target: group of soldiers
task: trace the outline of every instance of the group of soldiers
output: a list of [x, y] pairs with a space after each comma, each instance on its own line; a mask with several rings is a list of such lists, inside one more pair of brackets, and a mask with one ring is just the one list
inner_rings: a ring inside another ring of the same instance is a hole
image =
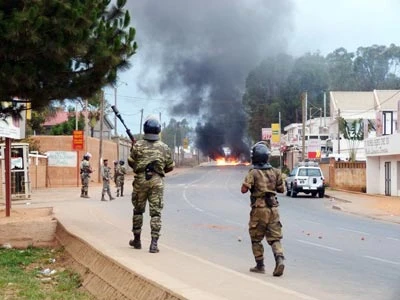
[[[151, 233], [150, 253], [159, 253], [158, 244], [161, 228], [161, 213], [164, 205], [163, 201], [164, 181], [165, 174], [175, 169], [170, 148], [160, 140], [161, 126], [158, 119], [150, 118], [144, 122], [144, 137], [132, 146], [128, 162], [134, 173], [133, 188], [131, 200], [133, 206], [132, 231], [134, 238], [129, 241], [129, 245], [135, 249], [142, 249], [141, 236], [143, 221], [143, 216], [148, 202], [149, 209]], [[278, 207], [277, 193], [284, 193], [284, 188], [281, 171], [269, 165], [269, 147], [263, 142], [258, 142], [252, 147], [251, 152], [252, 167], [243, 180], [241, 188], [242, 193], [250, 192], [250, 205], [251, 209], [249, 223], [249, 233], [252, 246], [252, 250], [256, 263], [255, 267], [250, 268], [250, 272], [265, 273], [264, 258], [264, 248], [262, 242], [265, 238], [271, 249], [275, 259], [275, 267], [273, 271], [273, 276], [282, 276], [284, 271], [284, 252], [281, 244], [282, 234], [282, 227]], [[88, 198], [88, 183], [92, 170], [89, 163], [90, 155], [86, 154], [81, 164], [82, 184], [81, 197]], [[114, 179], [117, 189], [117, 196], [123, 196], [124, 188], [124, 177], [126, 173], [123, 160], [114, 163]], [[106, 201], [104, 197], [106, 193], [113, 200], [110, 189], [110, 182], [113, 177], [107, 160], [105, 158], [102, 169], [103, 187], [101, 200]]]
[[[101, 201], [107, 201], [104, 196], [107, 194], [110, 200], [116, 199], [112, 196], [111, 191], [110, 183], [113, 178], [116, 188], [116, 197], [123, 197], [124, 188], [124, 184], [126, 172], [125, 163], [123, 160], [118, 161], [114, 161], [114, 174], [112, 174], [112, 170], [108, 165], [108, 159], [103, 159], [103, 165], [101, 171], [103, 185], [101, 197]], [[86, 153], [83, 157], [80, 167], [81, 181], [82, 185], [81, 192], [81, 197], [85, 198], [89, 198], [88, 191], [89, 184], [91, 173], [93, 173], [93, 170], [90, 164], [91, 153]]]

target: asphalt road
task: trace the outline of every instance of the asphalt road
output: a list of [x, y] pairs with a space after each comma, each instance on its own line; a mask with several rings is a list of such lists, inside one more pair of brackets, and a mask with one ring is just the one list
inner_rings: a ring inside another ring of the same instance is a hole
[[[284, 233], [283, 245], [285, 249], [286, 267], [284, 276], [273, 282], [282, 287], [320, 299], [400, 299], [400, 225], [373, 220], [332, 210], [326, 199], [310, 198], [299, 194], [297, 198], [279, 196], [281, 217]], [[267, 276], [248, 272], [249, 267], [254, 265], [247, 228], [249, 213], [249, 194], [240, 194], [240, 187], [249, 167], [245, 166], [205, 166], [187, 170], [174, 176], [167, 176], [164, 202], [162, 235], [160, 239], [160, 243], [249, 276], [267, 280]], [[124, 218], [132, 215], [132, 208], [127, 201], [115, 201], [107, 212]], [[272, 273], [274, 262], [270, 248], [265, 242], [266, 271]], [[146, 210], [144, 222], [143, 235], [149, 236], [149, 218]]]
[[[306, 197], [299, 194], [298, 198], [279, 197], [281, 216], [284, 232], [283, 244], [285, 248], [287, 269], [282, 281], [276, 283], [288, 288], [323, 299], [400, 299], [400, 226], [345, 214], [329, 209], [324, 199]], [[247, 166], [225, 166], [217, 167], [211, 166], [190, 170], [179, 176], [167, 178], [165, 200], [163, 238], [164, 242], [182, 250], [240, 272], [259, 277], [261, 275], [248, 273], [248, 268], [254, 265], [247, 229], [249, 210], [249, 194], [240, 194], [241, 183], [248, 170]], [[265, 243], [267, 269], [271, 272], [275, 263], [269, 246]]]

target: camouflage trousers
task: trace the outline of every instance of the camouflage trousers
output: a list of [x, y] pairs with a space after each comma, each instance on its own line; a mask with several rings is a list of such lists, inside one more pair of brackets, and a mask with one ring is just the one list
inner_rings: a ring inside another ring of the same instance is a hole
[[105, 195], [106, 193], [110, 198], [110, 199], [112, 198], [110, 186], [110, 184], [108, 180], [103, 180], [102, 197], [102, 199]]
[[124, 178], [117, 177], [115, 181], [117, 192], [117, 196], [119, 196], [119, 195], [123, 196], [124, 188]]
[[151, 233], [151, 237], [157, 238], [160, 236], [161, 224], [161, 214], [163, 207], [163, 200], [164, 182], [163, 178], [158, 175], [153, 175], [150, 180], [146, 180], [144, 173], [136, 174], [133, 184], [133, 190], [131, 199], [133, 206], [132, 231], [134, 233], [140, 233], [143, 225], [143, 214], [145, 211], [147, 201], [149, 204], [149, 208]]
[[86, 175], [81, 175], [81, 185], [82, 183], [81, 192], [82, 195], [85, 194], [87, 195], [88, 191], [88, 189], [90, 177]]
[[282, 238], [282, 226], [280, 220], [279, 212], [277, 207], [253, 207], [250, 213], [249, 232], [252, 244], [252, 248], [253, 254], [256, 260], [260, 260], [264, 258], [264, 249], [262, 241], [265, 237], [269, 245], [271, 246], [274, 256], [283, 256], [283, 248], [280, 242]]

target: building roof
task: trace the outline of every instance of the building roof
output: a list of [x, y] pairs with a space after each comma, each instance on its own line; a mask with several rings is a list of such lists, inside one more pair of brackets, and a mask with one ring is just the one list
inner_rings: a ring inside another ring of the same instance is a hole
[[386, 110], [397, 110], [398, 101], [400, 100], [400, 90], [374, 90], [374, 94], [377, 100], [377, 103], [379, 110], [385, 111]]
[[63, 111], [57, 111], [57, 112], [54, 116], [47, 118], [43, 126], [54, 126], [58, 124], [62, 123], [68, 120], [69, 112]]
[[347, 119], [356, 118], [360, 118], [375, 119], [375, 115], [377, 111], [387, 110], [396, 111], [398, 100], [400, 100], [400, 90], [375, 90], [371, 91], [360, 92], [346, 91], [334, 91], [330, 92], [330, 97], [331, 117], [335, 118], [339, 113], [339, 109], [341, 116]]

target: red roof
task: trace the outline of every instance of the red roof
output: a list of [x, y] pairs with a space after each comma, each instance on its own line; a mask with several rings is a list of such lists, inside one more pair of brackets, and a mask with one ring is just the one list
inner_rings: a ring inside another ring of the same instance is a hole
[[48, 118], [43, 125], [44, 126], [53, 126], [64, 122], [68, 120], [69, 112], [63, 111], [58, 111], [55, 116]]

